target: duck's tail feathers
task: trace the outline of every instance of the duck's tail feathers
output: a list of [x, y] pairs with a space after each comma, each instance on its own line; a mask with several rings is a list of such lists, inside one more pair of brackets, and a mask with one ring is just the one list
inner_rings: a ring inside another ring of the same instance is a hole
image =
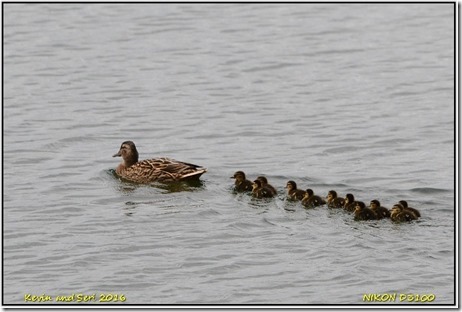
[[198, 170], [184, 175], [182, 176], [181, 180], [190, 180], [199, 179], [199, 178], [203, 173], [207, 172], [207, 169], [205, 168], [200, 167], [196, 169]]

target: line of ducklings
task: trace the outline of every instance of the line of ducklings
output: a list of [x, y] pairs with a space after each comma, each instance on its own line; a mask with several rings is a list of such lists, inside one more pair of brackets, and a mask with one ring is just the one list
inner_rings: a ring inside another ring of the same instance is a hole
[[[421, 216], [418, 210], [409, 206], [404, 199], [393, 205], [391, 210], [381, 206], [381, 203], [375, 199], [371, 201], [368, 208], [364, 202], [355, 200], [354, 195], [350, 193], [346, 194], [345, 198], [338, 197], [337, 192], [333, 190], [329, 191], [325, 199], [315, 194], [312, 189], [302, 190], [297, 188], [297, 184], [291, 180], [286, 183], [287, 194], [288, 200], [300, 201], [304, 207], [311, 208], [326, 205], [330, 208], [341, 208], [348, 212], [354, 212], [354, 220], [378, 220], [388, 218], [395, 222], [400, 222], [416, 220]], [[234, 192], [246, 192], [251, 193], [254, 198], [271, 198], [277, 195], [277, 191], [273, 186], [269, 184], [266, 177], [260, 176], [252, 182], [247, 179], [244, 171], [237, 171], [231, 178], [235, 179]]]

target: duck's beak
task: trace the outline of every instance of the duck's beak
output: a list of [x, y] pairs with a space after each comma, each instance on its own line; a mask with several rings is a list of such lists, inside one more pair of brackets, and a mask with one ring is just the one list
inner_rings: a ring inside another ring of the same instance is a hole
[[112, 157], [120, 157], [121, 156], [121, 152], [119, 150], [119, 152], [113, 155]]

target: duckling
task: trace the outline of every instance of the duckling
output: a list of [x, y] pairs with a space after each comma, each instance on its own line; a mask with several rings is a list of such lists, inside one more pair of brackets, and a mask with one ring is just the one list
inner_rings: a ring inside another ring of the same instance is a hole
[[320, 206], [326, 204], [326, 201], [322, 198], [320, 196], [314, 195], [314, 193], [312, 189], [307, 189], [305, 194], [303, 198], [301, 203], [306, 207], [315, 207]]
[[294, 200], [302, 200], [305, 195], [306, 192], [302, 190], [298, 189], [296, 184], [294, 181], [290, 180], [291, 181], [288, 181], [286, 186], [287, 190], [287, 194], [289, 199]]
[[126, 180], [139, 183], [162, 182], [171, 182], [189, 180], [196, 180], [208, 170], [200, 166], [188, 163], [182, 162], [167, 158], [159, 158], [143, 160], [139, 162], [138, 159], [139, 155], [135, 145], [132, 141], [126, 141], [121, 144], [120, 150], [112, 157], [122, 157], [123, 160], [116, 169], [116, 174], [120, 177]]
[[272, 193], [273, 195], [277, 195], [277, 191], [273, 186], [269, 184], [267, 178], [263, 176], [260, 176], [256, 179], [259, 180], [260, 180], [263, 188], [269, 189]]
[[249, 180], [246, 179], [246, 174], [242, 171], [236, 171], [233, 176], [229, 178], [235, 179], [235, 184], [234, 191], [239, 192], [251, 192], [253, 188], [253, 183]]
[[390, 218], [390, 211], [386, 208], [381, 206], [380, 202], [377, 200], [375, 199], [370, 202], [370, 209], [377, 215], [378, 219], [389, 218]]
[[344, 204], [344, 199], [342, 198], [337, 197], [337, 192], [333, 190], [331, 190], [330, 192], [329, 190], [327, 197], [326, 196], [327, 202], [327, 204], [329, 208], [343, 208]]
[[408, 207], [408, 205], [407, 201], [403, 200], [399, 201], [399, 203], [403, 206], [405, 210], [408, 210], [414, 213], [415, 216], [419, 218], [420, 216], [421, 218], [421, 216], [420, 212], [416, 209], [411, 207]]
[[412, 212], [410, 210], [406, 210], [403, 206], [402, 204], [395, 204], [392, 208], [391, 210], [390, 217], [392, 221], [396, 222], [400, 222], [416, 220], [417, 216]]
[[366, 209], [365, 203], [360, 201], [356, 201], [356, 204], [354, 214], [355, 214], [354, 219], [355, 221], [366, 220], [377, 220], [377, 216], [371, 209], [367, 208]]
[[356, 205], [354, 195], [350, 193], [347, 193], [344, 199], [344, 205], [343, 207], [346, 211], [353, 212], [355, 211], [355, 207]]
[[253, 184], [253, 188], [252, 193], [253, 197], [260, 198], [271, 198], [273, 197], [273, 193], [268, 189], [267, 188], [263, 188], [262, 183], [259, 179], [255, 180]]

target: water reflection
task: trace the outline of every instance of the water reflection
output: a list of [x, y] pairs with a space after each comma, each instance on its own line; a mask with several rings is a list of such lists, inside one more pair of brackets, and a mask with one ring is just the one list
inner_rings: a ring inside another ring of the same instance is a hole
[[132, 216], [134, 213], [138, 205], [137, 203], [133, 202], [126, 202], [125, 205], [127, 205], [123, 208], [125, 216]]
[[204, 189], [205, 188], [205, 184], [203, 181], [199, 180], [194, 180], [196, 181], [185, 181], [169, 183], [153, 183], [149, 185], [165, 190], [167, 193], [184, 192], [184, 191], [191, 192]]

